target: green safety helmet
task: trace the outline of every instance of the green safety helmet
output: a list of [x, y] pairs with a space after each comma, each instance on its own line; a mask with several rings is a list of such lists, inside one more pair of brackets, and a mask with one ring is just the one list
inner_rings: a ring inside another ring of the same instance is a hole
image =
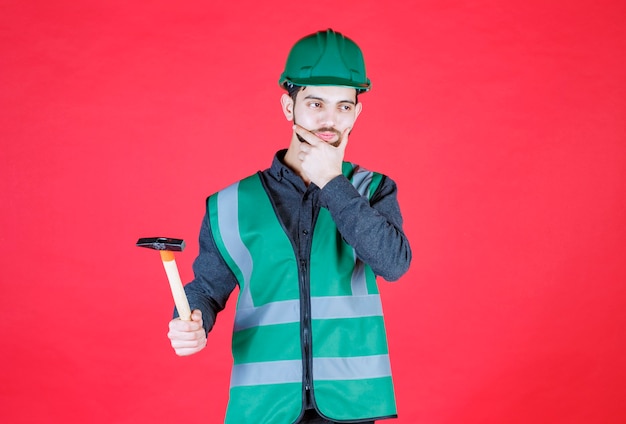
[[366, 91], [370, 89], [371, 83], [366, 74], [364, 59], [360, 48], [350, 39], [331, 29], [306, 36], [299, 40], [292, 48], [287, 59], [284, 71], [280, 76], [279, 83], [283, 88], [287, 84], [302, 86], [343, 86], [355, 88], [359, 91]]

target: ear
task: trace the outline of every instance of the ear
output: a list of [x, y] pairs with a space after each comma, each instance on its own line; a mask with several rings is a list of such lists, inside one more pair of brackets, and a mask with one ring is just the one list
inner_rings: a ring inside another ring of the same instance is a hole
[[283, 112], [285, 116], [288, 121], [293, 121], [293, 110], [294, 106], [292, 98], [287, 94], [285, 92], [281, 97], [281, 103]]
[[355, 107], [355, 122], [356, 120], [360, 114], [362, 110], [362, 103], [360, 102], [358, 102]]

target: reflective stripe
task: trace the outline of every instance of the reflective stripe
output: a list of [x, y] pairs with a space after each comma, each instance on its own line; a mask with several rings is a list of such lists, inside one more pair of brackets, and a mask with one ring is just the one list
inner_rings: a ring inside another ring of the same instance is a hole
[[313, 370], [314, 380], [358, 380], [385, 377], [391, 376], [391, 370], [389, 357], [386, 353], [385, 355], [378, 355], [354, 357], [324, 358], [313, 358]]
[[239, 306], [245, 308], [251, 308], [254, 306], [250, 291], [250, 281], [253, 265], [253, 260], [251, 255], [241, 238], [239, 228], [239, 212], [238, 191], [239, 183], [235, 183], [218, 193], [217, 199], [218, 219], [218, 223], [225, 247], [243, 275], [244, 283], [239, 298]]
[[231, 387], [242, 386], [250, 386], [266, 384], [297, 383], [302, 383], [302, 360], [286, 360], [284, 361], [279, 361], [257, 362], [233, 365], [230, 385]]
[[300, 301], [297, 299], [270, 303], [254, 308], [238, 309], [235, 318], [234, 330], [238, 331], [257, 326], [271, 325], [298, 322], [300, 321]]
[[[356, 253], [353, 248], [353, 251], [355, 266], [352, 275], [351, 287], [352, 295], [357, 296], [367, 295], [367, 284], [364, 263], [357, 258]], [[373, 177], [373, 172], [364, 169], [357, 165], [356, 165], [353, 171], [351, 182], [360, 195], [368, 197], [371, 195], [370, 188]]]
[[367, 295], [367, 283], [365, 271], [365, 265], [362, 261], [357, 258], [356, 251], [352, 248], [355, 264], [351, 278], [351, 290], [353, 296], [362, 296]]
[[370, 316], [382, 316], [382, 305], [379, 295], [366, 295], [364, 296], [338, 296], [316, 297], [311, 297], [311, 315], [312, 319], [358, 318]]
[[[360, 380], [385, 377], [391, 376], [391, 371], [389, 355], [379, 355], [351, 357], [313, 358], [313, 370], [314, 380], [320, 381], [325, 380]], [[231, 377], [231, 387], [270, 384], [301, 383], [302, 379], [302, 362], [298, 360], [287, 360], [285, 361], [277, 361], [257, 362], [242, 364], [237, 364], [233, 366]]]
[[[335, 296], [311, 297], [311, 315], [312, 319], [358, 318], [372, 316], [383, 316], [381, 300], [378, 294], [359, 296]], [[293, 323], [300, 321], [299, 299], [275, 302], [254, 308], [238, 309], [236, 314], [234, 330], [239, 331], [257, 326]]]
[[373, 173], [362, 168], [357, 165], [354, 171], [351, 181], [352, 184], [362, 196], [369, 196], [369, 188], [373, 177]]

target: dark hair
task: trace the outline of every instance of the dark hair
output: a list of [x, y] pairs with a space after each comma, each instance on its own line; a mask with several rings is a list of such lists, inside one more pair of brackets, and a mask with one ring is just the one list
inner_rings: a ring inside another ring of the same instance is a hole
[[295, 103], [297, 95], [297, 93], [301, 90], [303, 86], [295, 85], [291, 83], [285, 81], [284, 86], [284, 87], [287, 91], [293, 102]]
[[[302, 86], [293, 84], [289, 82], [284, 82], [283, 86], [287, 91], [289, 96], [290, 96], [294, 103], [296, 102], [296, 98], [298, 93], [304, 87]], [[355, 99], [355, 103], [358, 103], [358, 96], [361, 92], [365, 92], [362, 90], [356, 89]]]

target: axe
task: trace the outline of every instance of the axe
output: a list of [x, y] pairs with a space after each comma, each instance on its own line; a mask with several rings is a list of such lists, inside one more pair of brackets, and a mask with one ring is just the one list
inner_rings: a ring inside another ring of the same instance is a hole
[[177, 239], [161, 237], [153, 238], [141, 238], [137, 241], [136, 246], [150, 248], [159, 251], [167, 275], [174, 300], [177, 310], [181, 319], [187, 321], [191, 320], [191, 313], [190, 308], [182, 283], [175, 260], [173, 251], [182, 251], [186, 245], [183, 239]]

